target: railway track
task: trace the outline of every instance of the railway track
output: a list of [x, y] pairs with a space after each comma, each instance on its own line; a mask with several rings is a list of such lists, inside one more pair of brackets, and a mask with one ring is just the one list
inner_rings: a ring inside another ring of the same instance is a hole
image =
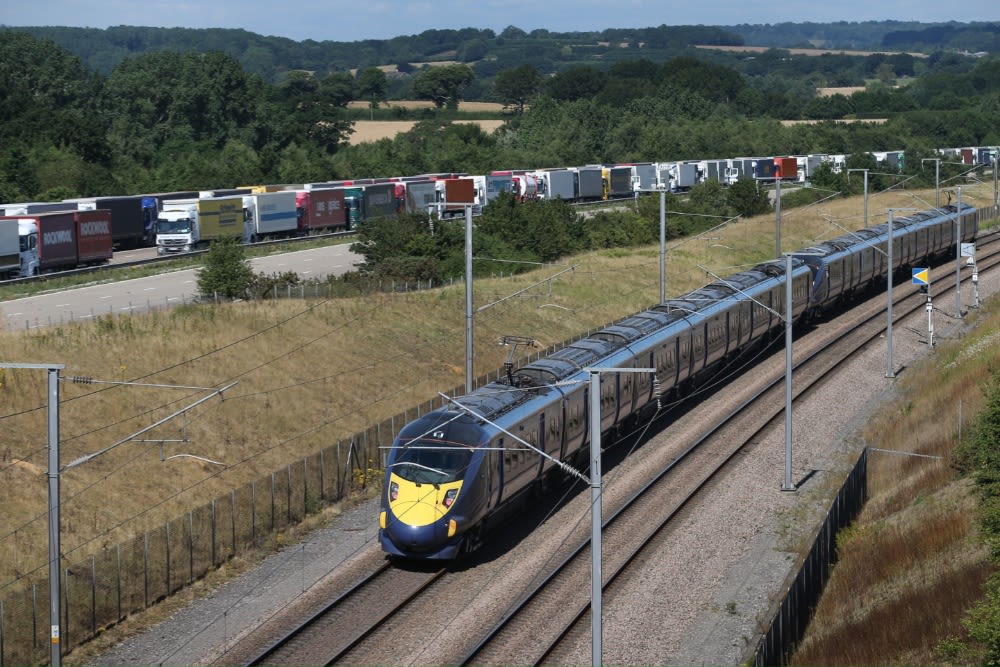
[[[755, 443], [762, 431], [784, 414], [784, 365], [780, 369], [743, 375], [723, 418], [697, 432], [677, 433], [677, 456], [648, 482], [618, 507], [605, 506], [603, 590], [606, 597], [614, 596], [618, 587], [641, 572], [646, 554], [668, 535], [680, 516], [724, 478], [727, 466]], [[371, 662], [387, 636], [397, 637], [418, 620], [414, 602], [437, 581], [446, 587], [455, 580], [444, 571], [394, 568], [387, 563], [245, 664], [323, 664]], [[500, 620], [487, 630], [458, 638], [453, 656], [446, 661], [461, 664], [560, 664], [570, 662], [568, 646], [579, 645], [590, 633], [590, 588], [580, 583], [591, 580], [589, 538], [582, 538], [561, 551], [561, 559], [536, 576], [531, 588], [518, 593], [518, 601], [495, 615]], [[885, 297], [880, 294], [818, 327], [809, 336], [795, 340], [795, 401], [820, 385], [854, 353], [884, 336], [886, 320]], [[898, 283], [894, 291], [894, 320], [925, 309], [926, 298], [915, 286]], [[944, 312], [952, 302], [947, 295], [954, 290], [954, 264], [948, 262], [932, 271], [932, 292]], [[979, 270], [985, 272], [1000, 262], [1000, 237], [994, 234], [980, 238]], [[406, 660], [405, 648], [401, 646], [396, 658]], [[971, 272], [963, 268], [963, 282], [970, 280]]]
[[[758, 388], [753, 395], [695, 439], [678, 457], [603, 521], [602, 541], [613, 546], [603, 561], [602, 595], [613, 596], [618, 585], [629, 577], [641, 574], [635, 566], [669, 531], [671, 525], [700, 494], [710, 493], [713, 484], [723, 476], [731, 461], [754, 443], [773, 421], [784, 416], [784, 374], [779, 375]], [[590, 539], [580, 542], [573, 552], [547, 574], [510, 609], [500, 622], [461, 658], [460, 665], [523, 664], [569, 664], [566, 645], [579, 645], [592, 629], [590, 591], [580, 586], [580, 581], [588, 580], [591, 566]], [[885, 300], [877, 297], [839, 317], [820, 342], [797, 354], [794, 366], [794, 401], [804, 396], [845, 363], [851, 355], [884, 335], [886, 321]], [[926, 299], [914, 286], [895, 288], [894, 319], [916, 313], [925, 307]], [[953, 289], [953, 266], [943, 265], [932, 271], [932, 295], [942, 296]], [[980, 264], [980, 270], [987, 270], [1000, 263], [1000, 242], [994, 234], [987, 239], [988, 255]], [[615, 549], [616, 544], [632, 545]]]
[[[389, 617], [403, 609], [411, 601], [444, 575], [445, 569], [431, 571], [394, 569], [387, 560], [381, 565], [351, 588], [334, 599], [244, 664], [251, 665], [330, 665], [339, 663], [344, 654], [361, 642]], [[234, 656], [225, 657], [229, 663]]]

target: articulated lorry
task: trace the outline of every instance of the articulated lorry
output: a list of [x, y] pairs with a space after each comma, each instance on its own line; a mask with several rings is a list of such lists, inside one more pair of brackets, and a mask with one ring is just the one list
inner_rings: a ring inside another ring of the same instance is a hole
[[299, 233], [306, 235], [315, 232], [346, 230], [348, 225], [347, 213], [345, 209], [344, 191], [340, 189], [316, 187], [306, 183], [303, 189], [295, 191]]
[[246, 217], [243, 205], [243, 195], [217, 198], [183, 199], [164, 202], [156, 227], [156, 238], [157, 254], [162, 255], [189, 252], [207, 243], [225, 238], [236, 238], [245, 243], [249, 242], [253, 231]]
[[266, 238], [279, 238], [295, 236], [299, 231], [299, 219], [296, 204], [296, 193], [292, 191], [272, 191], [243, 196], [243, 207], [251, 242]]
[[155, 231], [155, 225], [159, 209], [159, 201], [154, 195], [137, 195], [133, 196], [121, 196], [71, 199], [64, 200], [64, 203], [75, 205], [79, 211], [98, 210], [110, 210], [112, 224], [112, 239], [114, 247], [123, 249], [142, 247], [152, 245]]
[[[7, 217], [0, 219], [0, 271], [7, 277], [29, 277], [45, 272], [70, 269], [107, 262], [113, 256], [111, 214], [106, 210], [90, 211], [62, 211]], [[15, 234], [17, 242], [17, 263], [13, 261]]]

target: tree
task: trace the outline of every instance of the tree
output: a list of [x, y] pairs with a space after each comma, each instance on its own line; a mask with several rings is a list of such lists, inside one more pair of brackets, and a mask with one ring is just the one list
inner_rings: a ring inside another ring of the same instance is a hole
[[292, 72], [281, 90], [281, 95], [284, 111], [285, 135], [288, 141], [304, 141], [319, 147], [329, 154], [334, 154], [352, 131], [352, 123], [345, 118], [344, 108], [354, 96], [354, 78], [347, 72], [335, 72], [318, 81], [309, 73]]
[[197, 271], [197, 282], [199, 293], [206, 298], [224, 297], [229, 299], [244, 297], [254, 279], [254, 274], [249, 262], [246, 258], [244, 248], [236, 238], [228, 238], [213, 243], [206, 256], [204, 267]]
[[604, 89], [607, 82], [607, 74], [591, 66], [575, 66], [555, 75], [548, 83], [549, 94], [556, 100], [571, 101], [586, 99], [591, 99], [597, 95]]
[[753, 178], [741, 178], [728, 188], [726, 195], [727, 202], [740, 215], [746, 217], [766, 213], [772, 210], [767, 191]]
[[475, 74], [471, 68], [465, 65], [430, 66], [414, 78], [413, 93], [420, 99], [431, 100], [437, 108], [457, 109], [463, 88], [470, 84], [475, 78]]
[[356, 83], [356, 87], [359, 98], [370, 102], [371, 118], [374, 118], [373, 112], [379, 106], [379, 102], [383, 102], [387, 99], [388, 85], [388, 81], [384, 71], [376, 67], [371, 67], [359, 72]]
[[542, 80], [542, 76], [532, 64], [525, 64], [518, 67], [500, 72], [497, 76], [494, 83], [494, 92], [507, 106], [514, 105], [519, 114], [524, 112], [525, 104], [538, 93]]

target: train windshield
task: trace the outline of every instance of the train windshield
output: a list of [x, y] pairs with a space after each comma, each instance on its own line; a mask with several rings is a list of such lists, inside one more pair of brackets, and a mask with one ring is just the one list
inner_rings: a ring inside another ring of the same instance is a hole
[[452, 482], [462, 479], [471, 460], [472, 454], [471, 450], [442, 445], [440, 441], [418, 441], [400, 448], [392, 467], [393, 472], [409, 482], [436, 484]]

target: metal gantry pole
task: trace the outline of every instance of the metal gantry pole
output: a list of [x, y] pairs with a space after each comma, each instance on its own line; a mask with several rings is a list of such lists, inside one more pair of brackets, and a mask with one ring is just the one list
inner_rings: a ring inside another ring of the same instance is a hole
[[780, 258], [781, 254], [781, 179], [777, 177], [775, 181], [776, 189], [775, 205], [776, 215], [775, 254], [775, 258]]
[[61, 620], [60, 523], [60, 488], [59, 477], [60, 473], [59, 430], [59, 371], [65, 367], [63, 364], [12, 363], [0, 362], [0, 368], [25, 369], [45, 369], [48, 373], [47, 392], [48, 396], [47, 417], [48, 445], [48, 554], [50, 641], [50, 666], [61, 667]]
[[893, 274], [894, 270], [893, 261], [893, 227], [894, 221], [893, 219], [894, 209], [888, 209], [888, 250], [887, 255], [888, 259], [887, 282], [887, 363], [886, 378], [895, 378], [893, 362], [892, 333], [892, 327], [893, 317], [892, 313], [893, 299]]
[[473, 285], [472, 262], [473, 253], [472, 232], [472, 205], [465, 205], [465, 239], [466, 311], [466, 392], [470, 394], [473, 390], [474, 375], [473, 370]]
[[600, 375], [602, 371], [614, 373], [655, 373], [655, 368], [610, 368], [588, 368], [582, 369], [589, 373], [589, 386], [590, 398], [589, 403], [591, 440], [590, 465], [591, 507], [592, 593], [591, 609], [592, 613], [592, 666], [599, 667], [602, 663], [602, 505], [601, 484], [601, 410]]
[[994, 211], [993, 215], [995, 216], [1000, 215], [1000, 190], [998, 190], [998, 183], [1000, 183], [1000, 176], [998, 176], [998, 170], [1000, 170], [1000, 154], [994, 156], [993, 170], [994, 192]]
[[660, 300], [659, 302], [662, 306], [666, 301], [666, 194], [665, 190], [660, 190], [660, 240], [659, 259], [660, 281]]
[[962, 259], [961, 255], [962, 235], [962, 189], [960, 185], [956, 188], [957, 194], [956, 235], [956, 317], [960, 319], [963, 317], [961, 306], [961, 269]]
[[57, 667], [61, 666], [61, 642], [60, 621], [61, 617], [60, 540], [59, 427], [59, 370], [62, 366], [48, 368], [48, 512], [49, 552], [50, 634], [50, 666]]
[[600, 370], [591, 369], [590, 375], [591, 447], [590, 476], [591, 483], [592, 551], [592, 666], [599, 667], [602, 663], [602, 568], [601, 564], [602, 550], [601, 450], [600, 377]]
[[864, 204], [864, 228], [868, 228], [869, 217], [868, 200], [868, 169], [864, 169], [864, 199], [863, 197]]
[[785, 332], [786, 379], [785, 388], [785, 450], [784, 479], [781, 491], [795, 491], [795, 486], [792, 481], [792, 369], [792, 348], [793, 334], [792, 330], [793, 314], [792, 302], [793, 296], [792, 280], [793, 264], [792, 254], [786, 254], [786, 299]]

